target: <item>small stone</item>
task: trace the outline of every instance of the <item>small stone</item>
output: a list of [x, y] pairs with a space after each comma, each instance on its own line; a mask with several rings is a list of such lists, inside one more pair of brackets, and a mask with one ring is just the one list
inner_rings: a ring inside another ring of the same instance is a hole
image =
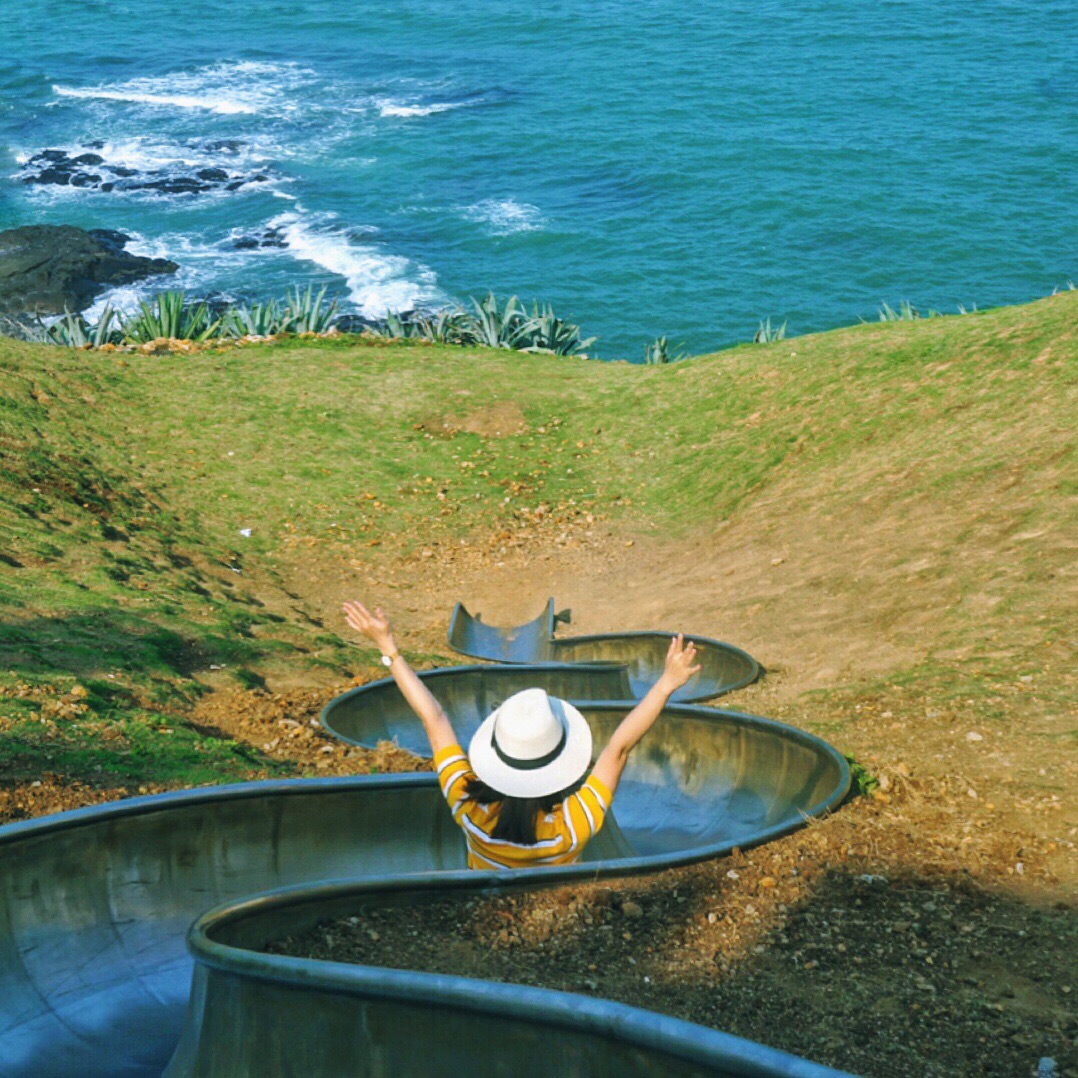
[[763, 876], [759, 882], [759, 887], [763, 889], [768, 889], [776, 887], [776, 880], [770, 876]]
[[970, 742], [979, 742], [984, 740], [983, 736], [979, 733], [975, 731], [969, 731], [966, 736], [966, 740]]
[[782, 565], [785, 560], [783, 557], [777, 557], [772, 559], [771, 560], [771, 565], [776, 567]]
[[643, 914], [643, 908], [637, 903], [630, 900], [625, 900], [621, 906], [621, 911], [623, 915], [632, 919], [639, 919]]

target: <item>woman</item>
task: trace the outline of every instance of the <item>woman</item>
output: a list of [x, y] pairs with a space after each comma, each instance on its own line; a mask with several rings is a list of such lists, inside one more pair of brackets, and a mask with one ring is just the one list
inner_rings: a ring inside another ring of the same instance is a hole
[[655, 722], [672, 693], [701, 669], [695, 664], [695, 646], [679, 635], [671, 640], [663, 673], [648, 693], [622, 721], [589, 773], [593, 738], [586, 719], [574, 706], [535, 687], [511, 696], [482, 723], [465, 754], [444, 711], [397, 649], [389, 621], [380, 607], [373, 614], [357, 601], [343, 605], [349, 626], [375, 643], [401, 692], [424, 726], [434, 757], [439, 783], [456, 822], [465, 831], [469, 868], [494, 869], [570, 864], [578, 859], [588, 840], [600, 830], [630, 753]]

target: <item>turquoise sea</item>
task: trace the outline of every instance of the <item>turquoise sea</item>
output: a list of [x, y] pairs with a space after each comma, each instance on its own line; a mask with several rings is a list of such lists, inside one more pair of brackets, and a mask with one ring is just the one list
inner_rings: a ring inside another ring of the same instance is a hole
[[[488, 289], [548, 300], [600, 339], [599, 355], [636, 359], [659, 333], [695, 352], [746, 339], [764, 316], [798, 334], [872, 318], [881, 300], [943, 310], [1027, 301], [1078, 277], [1078, 20], [1070, 0], [987, 0], [962, 5], [912, 0], [715, 0], [711, 3], [481, 0], [244, 0], [5, 0], [0, 18], [0, 227], [40, 221], [117, 228], [136, 236], [135, 249], [167, 255], [183, 265], [182, 282], [195, 291], [250, 295], [281, 293], [289, 283], [325, 282], [349, 307], [373, 315]], [[49, 167], [86, 157], [65, 183]]]

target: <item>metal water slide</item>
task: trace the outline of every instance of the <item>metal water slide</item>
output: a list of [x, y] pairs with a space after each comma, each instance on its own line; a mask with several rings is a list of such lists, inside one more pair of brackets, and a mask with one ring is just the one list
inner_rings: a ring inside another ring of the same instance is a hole
[[[588, 1075], [714, 1075], [823, 1077], [837, 1072], [721, 1032], [597, 998], [445, 975], [300, 959], [265, 953], [265, 945], [330, 918], [388, 904], [421, 905], [444, 898], [651, 872], [768, 841], [837, 806], [847, 791], [850, 773], [841, 755], [815, 736], [763, 718], [695, 705], [671, 704], [631, 759], [609, 821], [577, 865], [497, 873], [466, 870], [463, 842], [430, 773], [259, 782], [143, 797], [0, 827], [0, 1076], [281, 1076]], [[520, 687], [539, 685], [576, 701], [601, 741], [634, 703], [618, 665], [557, 663], [428, 671], [421, 674], [452, 713], [464, 741], [489, 708]], [[390, 682], [380, 681], [337, 697], [323, 713], [326, 728], [349, 742], [371, 745], [390, 735], [407, 747], [422, 748], [421, 732]]]
[[[556, 612], [552, 597], [537, 618], [518, 626], [505, 628], [489, 625], [458, 602], [453, 610], [447, 636], [450, 646], [463, 655], [492, 662], [514, 664], [560, 662], [616, 664], [625, 671], [633, 698], [640, 698], [661, 674], [672, 633], [652, 631], [617, 632], [558, 638], [556, 634], [558, 625], [571, 623], [571, 610]], [[710, 699], [743, 687], [756, 680], [761, 672], [759, 665], [750, 655], [735, 646], [705, 637], [691, 635], [702, 671], [675, 693], [673, 699], [679, 703]]]

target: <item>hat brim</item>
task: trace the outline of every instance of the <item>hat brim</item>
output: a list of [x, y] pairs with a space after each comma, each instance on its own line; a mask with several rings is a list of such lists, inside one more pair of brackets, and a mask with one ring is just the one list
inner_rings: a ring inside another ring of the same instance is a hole
[[499, 757], [492, 744], [498, 710], [487, 717], [473, 736], [468, 751], [470, 764], [477, 777], [493, 789], [507, 796], [528, 798], [545, 797], [571, 787], [584, 776], [590, 766], [593, 741], [590, 726], [580, 711], [566, 701], [561, 700], [567, 724], [565, 745], [556, 759], [542, 768], [527, 770], [512, 767]]

